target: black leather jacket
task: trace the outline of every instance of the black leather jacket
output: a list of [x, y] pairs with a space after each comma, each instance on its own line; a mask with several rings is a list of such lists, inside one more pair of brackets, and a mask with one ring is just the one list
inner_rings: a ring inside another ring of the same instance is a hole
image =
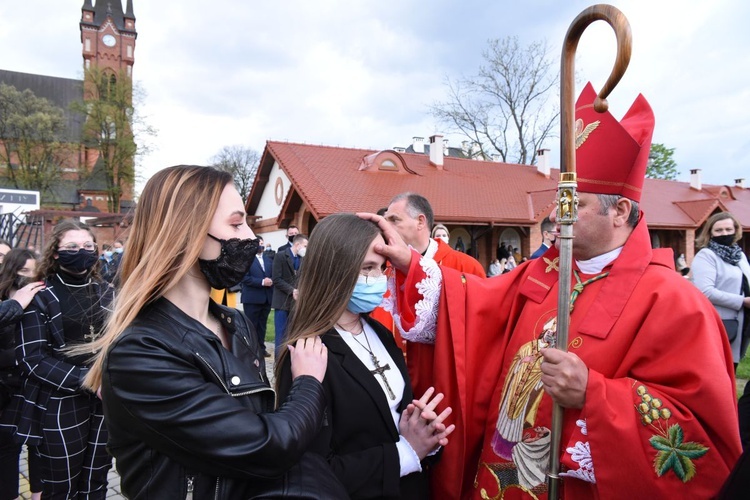
[[8, 299], [0, 302], [0, 369], [13, 369], [16, 367], [15, 350], [16, 341], [15, 336], [16, 327], [25, 311], [16, 300]]
[[[295, 379], [289, 397], [274, 411], [275, 393], [266, 380], [264, 359], [255, 334], [249, 334], [246, 318], [236, 310], [210, 303], [211, 312], [222, 320], [231, 340], [232, 353], [224, 349], [216, 336], [163, 297], [144, 310], [110, 347], [104, 366], [102, 388], [105, 418], [109, 434], [108, 449], [116, 459], [123, 493], [130, 499], [216, 498], [223, 499], [256, 498], [259, 491], [284, 489], [285, 479], [279, 479], [297, 462], [320, 429], [325, 402], [322, 385], [313, 377], [302, 376]], [[299, 498], [326, 498], [324, 490], [288, 495]]]

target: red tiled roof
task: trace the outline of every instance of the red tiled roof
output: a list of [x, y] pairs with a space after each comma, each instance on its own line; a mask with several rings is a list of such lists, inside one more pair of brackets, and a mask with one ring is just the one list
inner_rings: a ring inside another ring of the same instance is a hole
[[[386, 206], [392, 197], [400, 192], [413, 191], [425, 196], [433, 206], [436, 220], [461, 224], [534, 225], [552, 211], [559, 172], [553, 168], [548, 179], [531, 166], [445, 157], [442, 171], [431, 164], [428, 155], [401, 153], [397, 157], [407, 163], [401, 171], [388, 171], [366, 168], [372, 158], [363, 163], [363, 158], [378, 152], [371, 150], [268, 141], [248, 203], [248, 212], [253, 213], [259, 202], [271, 169], [275, 161], [290, 179], [295, 190], [317, 219], [339, 212], [374, 211]], [[666, 228], [694, 228], [702, 224], [715, 208], [727, 209], [739, 218], [743, 226], [750, 229], [750, 189], [721, 186], [706, 186], [700, 191], [690, 188], [689, 183], [663, 180], [646, 179], [641, 204], [650, 226]]]

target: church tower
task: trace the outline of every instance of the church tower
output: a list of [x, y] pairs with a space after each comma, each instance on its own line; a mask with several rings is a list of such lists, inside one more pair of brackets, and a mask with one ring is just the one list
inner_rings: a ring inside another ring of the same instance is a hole
[[110, 70], [115, 74], [123, 72], [132, 79], [132, 71], [137, 33], [135, 27], [136, 18], [133, 12], [133, 0], [127, 0], [125, 12], [123, 12], [121, 0], [96, 0], [95, 7], [91, 0], [84, 0], [80, 25], [82, 49], [85, 71], [93, 65]]

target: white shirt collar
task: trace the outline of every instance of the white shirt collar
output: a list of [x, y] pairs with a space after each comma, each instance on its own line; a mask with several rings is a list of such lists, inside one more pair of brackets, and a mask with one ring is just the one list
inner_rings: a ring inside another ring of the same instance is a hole
[[598, 274], [610, 263], [614, 261], [620, 254], [623, 248], [622, 246], [613, 250], [588, 260], [581, 261], [576, 259], [576, 263], [581, 272], [585, 274]]
[[430, 237], [427, 249], [424, 255], [426, 258], [433, 259], [438, 249], [438, 245], [437, 241], [431, 238]]

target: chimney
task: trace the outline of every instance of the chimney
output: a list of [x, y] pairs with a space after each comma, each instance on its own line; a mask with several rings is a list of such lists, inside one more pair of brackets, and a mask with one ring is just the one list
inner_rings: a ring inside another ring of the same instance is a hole
[[498, 153], [493, 153], [491, 156], [492, 161], [495, 162], [501, 162], [502, 158], [500, 154]]
[[744, 189], [744, 178], [739, 178], [734, 180], [735, 184], [735, 188], [736, 187]]
[[398, 153], [403, 153], [405, 152], [405, 148], [400, 146], [395, 146], [394, 145], [393, 150]]
[[537, 168], [538, 172], [548, 178], [550, 177], [550, 168], [548, 159], [549, 157], [549, 149], [539, 149], [537, 152]]
[[413, 149], [415, 153], [424, 154], [424, 138], [415, 136], [413, 138]]
[[430, 163], [436, 166], [438, 170], [443, 170], [443, 158], [444, 156], [442, 144], [443, 136], [438, 134], [429, 137], [430, 147]]
[[467, 158], [469, 157], [469, 142], [465, 140], [461, 142], [461, 145], [462, 151]]
[[449, 150], [449, 140], [447, 139], [443, 139], [443, 152], [444, 156], [448, 156], [450, 155]]
[[700, 191], [702, 188], [701, 177], [700, 173], [702, 169], [691, 169], [690, 172], [691, 177], [690, 178], [690, 188]]
[[470, 158], [476, 160], [482, 160], [484, 159], [481, 154], [481, 150], [480, 143], [475, 141], [474, 140], [471, 144], [470, 154]]

